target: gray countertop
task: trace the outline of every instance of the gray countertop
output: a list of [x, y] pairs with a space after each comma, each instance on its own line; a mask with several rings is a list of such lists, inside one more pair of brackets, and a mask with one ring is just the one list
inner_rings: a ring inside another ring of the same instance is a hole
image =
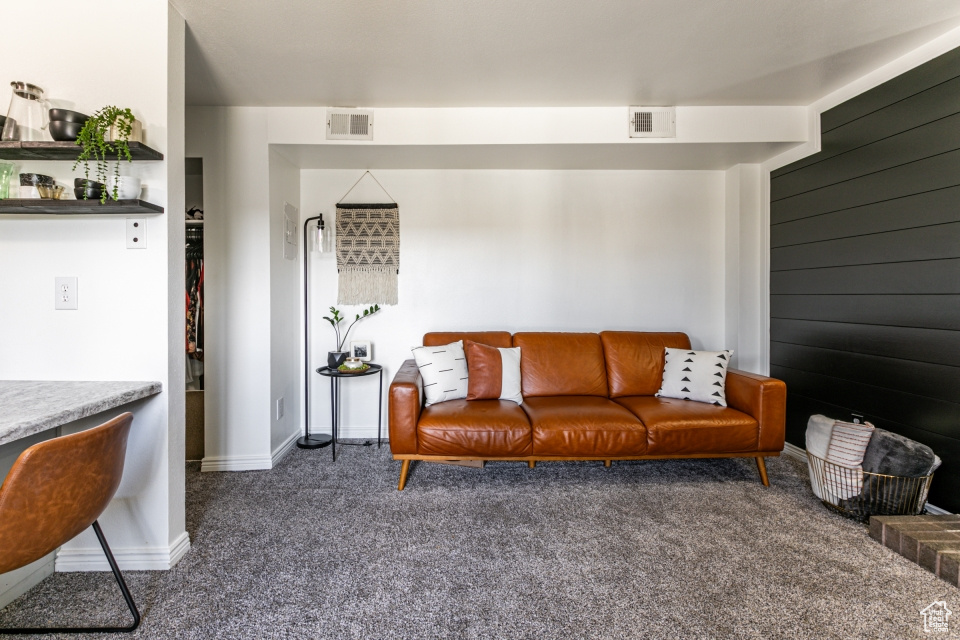
[[0, 445], [8, 443], [142, 398], [160, 393], [162, 386], [160, 382], [129, 381], [0, 381]]

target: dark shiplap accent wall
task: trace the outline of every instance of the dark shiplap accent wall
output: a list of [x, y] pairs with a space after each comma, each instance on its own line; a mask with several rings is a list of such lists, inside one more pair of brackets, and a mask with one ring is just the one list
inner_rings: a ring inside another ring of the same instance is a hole
[[931, 486], [931, 503], [960, 513], [960, 52], [958, 48], [821, 114], [822, 151], [771, 173], [771, 374], [788, 384], [787, 441], [804, 448], [806, 420], [814, 412], [845, 420], [858, 413], [877, 425], [930, 445], [944, 461]]

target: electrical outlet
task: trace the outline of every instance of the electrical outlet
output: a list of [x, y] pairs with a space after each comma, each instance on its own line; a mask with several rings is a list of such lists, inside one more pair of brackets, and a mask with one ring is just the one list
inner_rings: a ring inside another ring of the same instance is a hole
[[147, 249], [147, 243], [145, 219], [141, 218], [126, 218], [126, 249]]
[[77, 289], [77, 277], [55, 277], [55, 310], [74, 310], [78, 309]]
[[280, 397], [276, 402], [276, 420], [282, 419], [284, 415], [284, 398]]

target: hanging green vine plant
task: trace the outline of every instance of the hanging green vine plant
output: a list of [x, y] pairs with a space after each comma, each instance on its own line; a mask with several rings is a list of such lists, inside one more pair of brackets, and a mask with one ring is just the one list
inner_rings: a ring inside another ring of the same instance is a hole
[[[119, 165], [120, 159], [132, 160], [128, 144], [135, 118], [130, 108], [121, 109], [115, 106], [107, 106], [102, 108], [89, 118], [79, 133], [76, 144], [81, 146], [81, 152], [73, 166], [75, 170], [79, 164], [84, 163], [84, 178], [90, 182], [90, 160], [96, 161], [95, 174], [96, 181], [105, 184], [109, 170], [108, 156], [116, 155], [117, 160], [114, 164], [113, 176], [120, 177]], [[114, 182], [112, 197], [118, 200], [119, 179]], [[108, 196], [108, 190], [104, 187], [101, 193], [101, 203], [105, 203]], [[105, 140], [111, 127], [115, 127], [114, 140]]]

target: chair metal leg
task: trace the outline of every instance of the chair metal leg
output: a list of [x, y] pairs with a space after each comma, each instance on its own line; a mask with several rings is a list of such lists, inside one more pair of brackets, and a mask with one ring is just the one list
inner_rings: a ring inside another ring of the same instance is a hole
[[117, 632], [131, 632], [138, 628], [141, 621], [141, 616], [134, 602], [101, 529], [96, 520], [92, 526], [102, 547], [118, 585], [133, 617], [133, 624], [127, 627], [77, 627], [55, 628], [50, 627], [44, 628], [0, 628], [0, 634], [41, 634], [66, 633], [104, 632], [108, 633]]

